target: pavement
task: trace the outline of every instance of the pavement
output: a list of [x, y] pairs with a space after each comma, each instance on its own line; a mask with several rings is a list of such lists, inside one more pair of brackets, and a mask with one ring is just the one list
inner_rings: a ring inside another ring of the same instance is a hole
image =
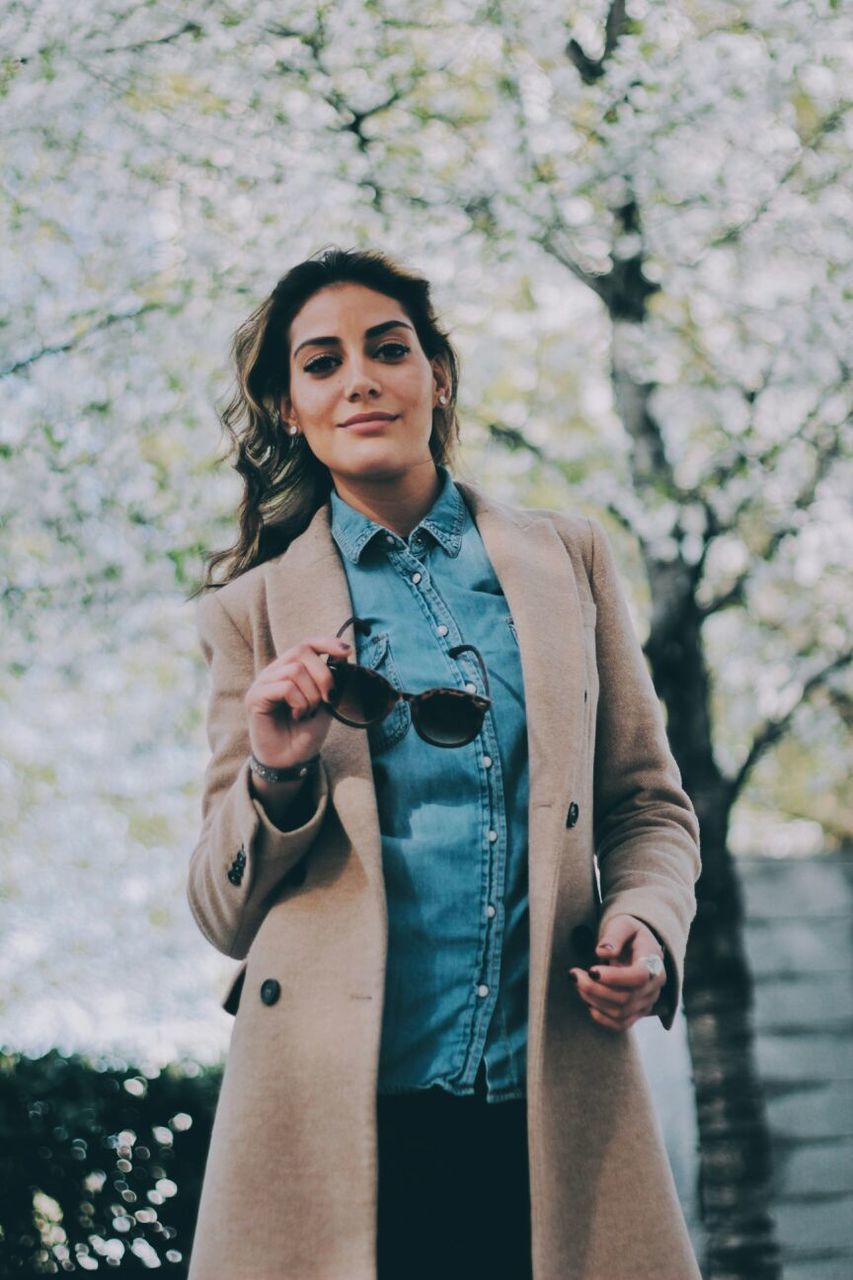
[[[849, 1280], [853, 1275], [853, 852], [792, 860], [753, 857], [738, 859], [746, 905], [746, 945], [754, 977], [755, 1060], [764, 1086], [773, 1162], [771, 1209], [782, 1254], [784, 1280]], [[696, 1188], [697, 1140], [684, 1015], [668, 1034], [652, 1019], [640, 1026], [640, 1042], [687, 1222], [701, 1259], [702, 1232]]]

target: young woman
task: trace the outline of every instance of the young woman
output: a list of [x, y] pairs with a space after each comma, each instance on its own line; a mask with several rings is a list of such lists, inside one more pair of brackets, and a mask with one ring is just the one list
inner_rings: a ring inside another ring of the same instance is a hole
[[190, 1271], [191, 1280], [475, 1280], [687, 1280], [698, 1275], [629, 1029], [642, 1016], [674, 1017], [698, 864], [696, 819], [666, 742], [662, 718], [601, 528], [581, 517], [509, 508], [452, 478], [458, 363], [432, 309], [427, 283], [378, 255], [330, 250], [293, 268], [236, 334], [237, 392], [225, 415], [245, 486], [237, 545], [213, 558], [198, 613], [202, 650], [213, 674], [201, 835], [191, 861], [188, 896], [200, 928], [216, 948], [244, 961], [225, 1006], [236, 1018], [211, 1141]]

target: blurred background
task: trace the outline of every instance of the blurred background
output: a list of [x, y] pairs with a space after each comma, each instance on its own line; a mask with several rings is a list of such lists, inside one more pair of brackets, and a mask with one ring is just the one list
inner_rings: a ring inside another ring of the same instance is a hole
[[853, 807], [851, 803], [851, 295], [853, 18], [839, 0], [489, 2], [376, 0], [207, 0], [203, 3], [25, 0], [4, 6], [0, 66], [2, 173], [0, 512], [0, 1275], [124, 1269], [184, 1275], [208, 1133], [231, 1022], [218, 1003], [234, 965], [205, 944], [190, 918], [183, 887], [199, 821], [207, 684], [188, 596], [200, 579], [204, 554], [232, 543], [239, 484], [226, 464], [217, 415], [232, 385], [227, 345], [235, 328], [295, 261], [328, 244], [382, 248], [426, 274], [462, 359], [463, 477], [510, 501], [596, 515], [614, 542], [681, 769], [702, 820], [705, 868], [687, 968], [684, 1014], [669, 1037], [649, 1023], [641, 1034], [681, 1195], [707, 1280], [834, 1280], [853, 1269]]

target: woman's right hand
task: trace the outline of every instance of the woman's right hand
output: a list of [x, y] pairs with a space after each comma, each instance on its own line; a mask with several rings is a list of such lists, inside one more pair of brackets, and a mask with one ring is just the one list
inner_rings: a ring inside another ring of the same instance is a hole
[[259, 761], [273, 768], [291, 768], [318, 754], [330, 728], [332, 718], [324, 703], [330, 699], [334, 676], [321, 655], [347, 659], [352, 645], [336, 637], [319, 637], [306, 640], [283, 653], [259, 673], [245, 695], [251, 751]]

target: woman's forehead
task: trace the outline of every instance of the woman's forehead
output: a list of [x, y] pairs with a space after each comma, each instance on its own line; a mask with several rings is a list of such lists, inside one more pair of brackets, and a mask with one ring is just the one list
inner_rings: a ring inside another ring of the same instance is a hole
[[308, 339], [315, 337], [340, 337], [353, 334], [360, 335], [374, 326], [396, 320], [411, 327], [411, 323], [403, 307], [395, 299], [361, 284], [347, 282], [325, 287], [310, 297], [294, 318], [290, 327], [291, 349]]

